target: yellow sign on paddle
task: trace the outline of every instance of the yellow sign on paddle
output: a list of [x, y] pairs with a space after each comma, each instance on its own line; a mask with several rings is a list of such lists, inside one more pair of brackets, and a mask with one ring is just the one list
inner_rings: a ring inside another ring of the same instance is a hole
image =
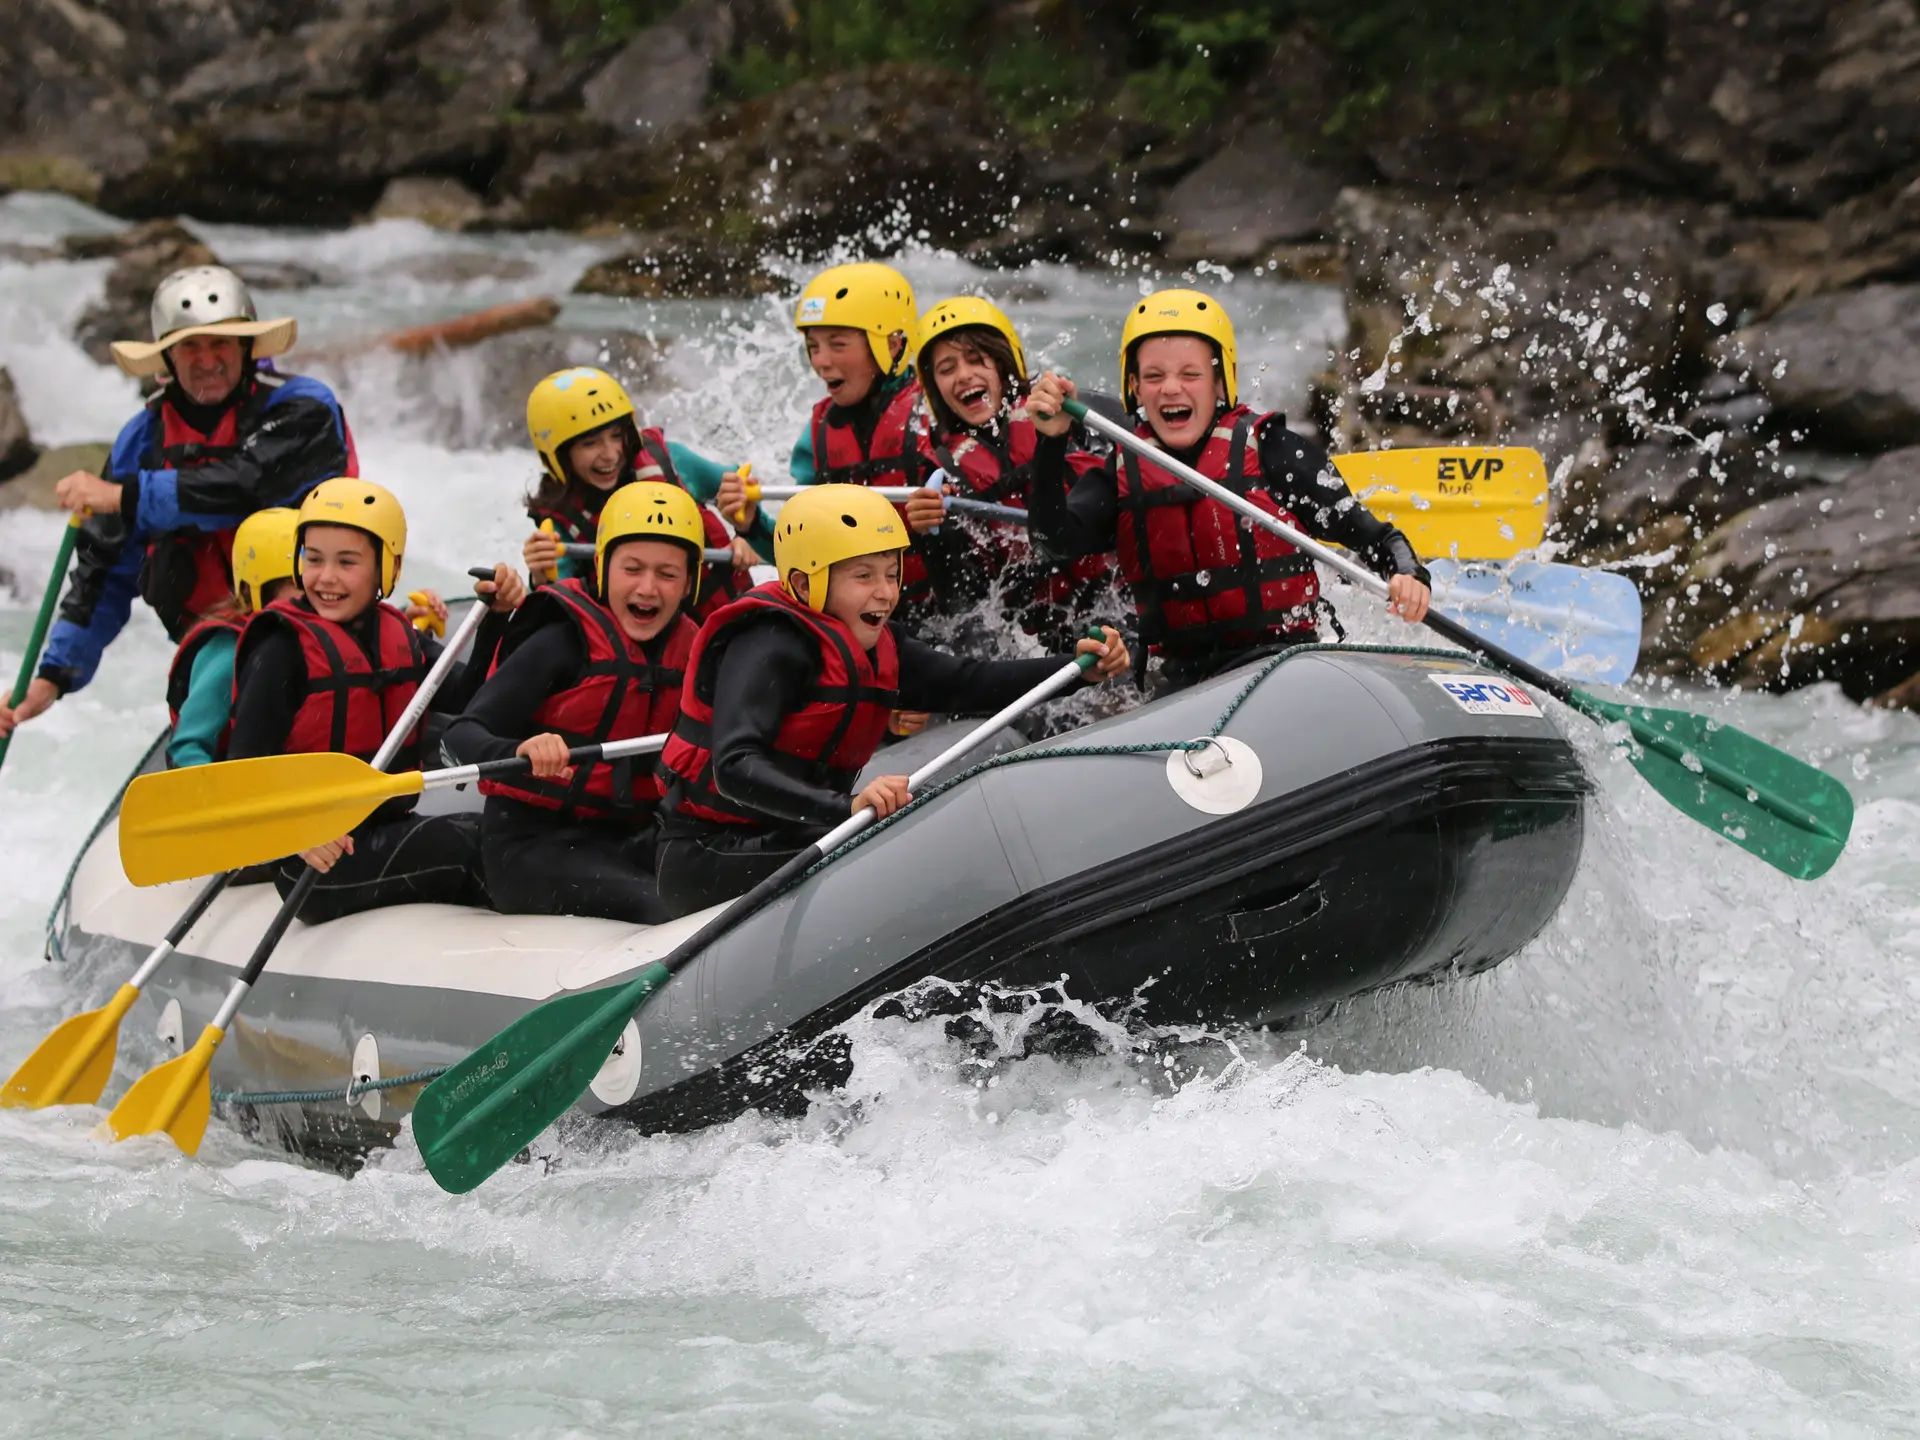
[[1341, 475], [1374, 514], [1403, 530], [1421, 558], [1450, 557], [1465, 560], [1506, 560], [1538, 546], [1543, 539], [1548, 507], [1548, 475], [1539, 451], [1517, 447], [1445, 447], [1353, 452], [1333, 457]]

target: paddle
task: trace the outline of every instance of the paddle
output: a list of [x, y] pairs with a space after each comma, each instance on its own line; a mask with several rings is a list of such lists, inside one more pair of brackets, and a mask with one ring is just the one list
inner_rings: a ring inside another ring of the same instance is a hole
[[[627, 984], [562, 995], [527, 1013], [425, 1088], [412, 1108], [414, 1134], [429, 1173], [450, 1194], [469, 1191], [510, 1160], [573, 1105], [608, 1058], [628, 1022], [655, 991], [725, 933], [769, 903], [816, 862], [874, 822], [876, 812], [866, 807], [798, 854], [715, 916], [662, 960], [651, 963]], [[910, 775], [909, 788], [917, 787], [1032, 707], [1078, 680], [1095, 659], [1087, 654], [1068, 664]]]
[[1543, 539], [1548, 505], [1548, 478], [1542, 457], [1536, 450], [1514, 447], [1449, 447], [1366, 451], [1333, 456], [1337, 470], [1372, 512], [1403, 530], [1421, 557], [1442, 556], [1484, 560], [1508, 559], [1538, 546]]
[[[75, 511], [63, 532], [56, 556], [24, 654], [9, 703], [10, 708], [17, 708], [24, 700], [33, 679], [58, 598], [60, 586], [67, 572], [85, 512]], [[10, 734], [0, 738], [0, 763], [4, 762], [11, 740]]]
[[[529, 772], [533, 762], [520, 756], [424, 772], [386, 773], [352, 756], [332, 751], [251, 758], [139, 777], [128, 790], [121, 813], [120, 854], [128, 877], [137, 885], [152, 885], [275, 859], [323, 844], [351, 831], [382, 804], [432, 789]], [[653, 753], [665, 747], [665, 734], [571, 748], [567, 759], [575, 765]]]
[[1630, 678], [1637, 664], [1642, 628], [1641, 598], [1632, 581], [1617, 573], [1554, 563], [1521, 561], [1506, 565], [1434, 559], [1427, 564], [1433, 580], [1434, 602], [1477, 635], [1562, 678], [1617, 685]]
[[[1471, 652], [1478, 653], [1600, 723], [1625, 725], [1634, 744], [1627, 752], [1632, 765], [1677, 809], [1793, 878], [1812, 879], [1824, 874], [1840, 855], [1850, 831], [1854, 804], [1844, 786], [1826, 774], [1726, 725], [1682, 711], [1617, 704], [1586, 694], [1480, 637], [1456, 619], [1430, 609], [1424, 624]], [[1071, 400], [1064, 407], [1071, 414], [1376, 595], [1387, 595], [1387, 583], [1334, 550], [1318, 543], [1079, 402]]]
[[[186, 1154], [197, 1153], [210, 1116], [211, 1092], [207, 1074], [211, 1061], [236, 1013], [321, 873], [308, 867], [280, 907], [215, 1016], [188, 1052], [156, 1067], [135, 1082], [104, 1122], [116, 1141], [164, 1130]], [[391, 762], [488, 612], [486, 604], [473, 605], [377, 752], [371, 769]], [[204, 909], [229, 876], [223, 876], [197, 898], [194, 906]], [[216, 861], [193, 874], [249, 862]], [[167, 773], [181, 776], [221, 768], [217, 765]], [[335, 839], [347, 831], [335, 830], [324, 839]], [[141, 973], [158, 963], [150, 956]], [[183, 938], [186, 930], [176, 924], [176, 932]]]
[[[945, 495], [945, 507], [949, 512], [1020, 525], [1028, 524], [1028, 512], [1017, 507]], [[747, 496], [750, 501], [791, 499], [804, 492], [807, 487], [793, 485], [783, 486], [748, 485]], [[902, 503], [928, 487], [877, 486], [868, 488], [892, 502]]]

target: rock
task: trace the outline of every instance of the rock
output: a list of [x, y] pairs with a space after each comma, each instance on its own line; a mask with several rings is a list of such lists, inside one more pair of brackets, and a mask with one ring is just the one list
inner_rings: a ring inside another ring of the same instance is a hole
[[1740, 333], [1735, 350], [1753, 358], [1758, 378], [1785, 419], [1821, 439], [1871, 450], [1920, 443], [1920, 285], [1871, 285], [1857, 291], [1819, 297], [1790, 306], [1769, 321]]
[[700, 115], [710, 90], [716, 58], [730, 47], [733, 35], [732, 13], [726, 5], [687, 4], [665, 20], [639, 31], [583, 89], [584, 111], [617, 131], [658, 132], [679, 126]]
[[48, 448], [42, 451], [29, 468], [0, 485], [0, 510], [27, 506], [49, 510], [57, 509], [53, 491], [58, 481], [73, 472], [83, 470], [97, 475], [102, 474], [111, 454], [111, 443], [101, 442]]
[[154, 289], [165, 276], [184, 267], [220, 263], [209, 247], [173, 219], [147, 221], [126, 231], [104, 236], [71, 236], [63, 243], [67, 256], [74, 259], [115, 257], [115, 263], [107, 278], [103, 299], [87, 309], [76, 324], [75, 335], [82, 348], [99, 363], [112, 364], [110, 344], [114, 339], [151, 339], [150, 309]]
[[1338, 176], [1295, 158], [1279, 125], [1266, 121], [1248, 128], [1176, 184], [1165, 201], [1156, 226], [1172, 237], [1167, 256], [1174, 261], [1209, 258], [1230, 262], [1252, 261], [1279, 243], [1319, 240], [1332, 228], [1332, 206], [1341, 188]]
[[370, 213], [370, 219], [412, 219], [437, 229], [457, 231], [480, 219], [485, 211], [485, 202], [457, 180], [446, 177], [405, 176], [390, 180]]
[[1744, 511], [1707, 538], [1688, 573], [1691, 582], [1717, 590], [1725, 602], [1700, 618], [1709, 623], [1691, 648], [1695, 664], [1751, 685], [1783, 689], [1824, 679], [1836, 681], [1854, 698], [1867, 698], [1907, 681], [1920, 666], [1920, 532], [1920, 446], [1886, 453], [1837, 484], [1816, 486]]
[[229, 264], [253, 291], [305, 289], [340, 283], [338, 274], [292, 261], [256, 260], [235, 260]]
[[658, 237], [641, 250], [600, 262], [589, 268], [574, 287], [576, 292], [631, 298], [724, 298], [775, 293], [788, 288], [788, 282], [764, 269], [760, 251], [727, 243], [689, 244], [685, 234]]
[[1654, 64], [1655, 82], [1635, 117], [1643, 147], [1677, 176], [1741, 204], [1813, 213], [1920, 160], [1920, 16], [1910, 4], [1868, 0], [1812, 5], [1799, 0], [1661, 0], [1664, 52]]
[[21, 410], [12, 377], [6, 368], [0, 366], [0, 482], [31, 468], [40, 450], [31, 440], [26, 420]]

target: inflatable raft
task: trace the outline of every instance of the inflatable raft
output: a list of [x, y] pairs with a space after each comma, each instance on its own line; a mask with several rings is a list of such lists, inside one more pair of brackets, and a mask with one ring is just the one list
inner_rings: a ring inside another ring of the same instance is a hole
[[[931, 976], [955, 984], [1047, 985], [1151, 1023], [1271, 1026], [1376, 987], [1477, 972], [1510, 957], [1551, 919], [1580, 861], [1587, 777], [1555, 724], [1526, 689], [1454, 652], [1309, 645], [1058, 737], [984, 758], [854, 842], [675, 976], [641, 1012], [579, 1106], [589, 1114], [651, 1130], [697, 1128], [757, 1107], [791, 1109], [804, 1091], [844, 1079], [846, 1050], [832, 1031], [862, 1008]], [[213, 1063], [212, 1083], [226, 1114], [286, 1147], [339, 1164], [391, 1140], [423, 1083], [529, 1009], [560, 993], [622, 982], [698, 929], [713, 911], [654, 928], [586, 918], [514, 916], [442, 906], [407, 906], [290, 930]], [[110, 989], [158, 942], [202, 881], [136, 889], [123, 876], [111, 814], [79, 859], [53, 925], [55, 952], [86, 966], [87, 984]], [[277, 906], [270, 884], [231, 886], [144, 991], [146, 1024], [127, 1027], [136, 1061], [142, 1028], [175, 1048], [206, 1025]], [[887, 771], [912, 768], [897, 749], [879, 757]], [[924, 754], [953, 737], [928, 732]]]

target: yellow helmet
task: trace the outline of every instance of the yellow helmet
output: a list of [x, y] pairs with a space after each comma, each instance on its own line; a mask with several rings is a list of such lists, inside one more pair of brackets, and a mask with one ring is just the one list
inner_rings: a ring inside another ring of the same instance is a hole
[[824, 484], [804, 488], [799, 495], [785, 502], [774, 522], [775, 562], [783, 585], [795, 600], [801, 599], [792, 588], [791, 575], [797, 569], [809, 579], [807, 603], [815, 612], [824, 611], [827, 595], [827, 573], [835, 562], [879, 552], [905, 550], [909, 542], [905, 524], [891, 503], [868, 487], [842, 484]]
[[981, 327], [995, 330], [1006, 338], [1012, 349], [1018, 378], [1025, 379], [1028, 375], [1027, 362], [1020, 338], [1007, 316], [994, 304], [982, 298], [969, 296], [958, 296], [937, 303], [922, 316], [919, 323], [920, 342], [916, 357], [916, 367], [925, 378], [925, 357], [932, 344], [942, 336], [964, 328]]
[[595, 578], [600, 594], [605, 597], [607, 560], [610, 550], [623, 540], [653, 538], [679, 543], [691, 549], [691, 588], [682, 608], [690, 608], [698, 599], [702, 568], [701, 552], [705, 544], [705, 528], [698, 504], [686, 490], [666, 481], [639, 481], [620, 486], [607, 499], [599, 517], [595, 550]]
[[345, 477], [325, 480], [306, 495], [298, 512], [295, 578], [300, 578], [297, 549], [303, 545], [304, 530], [313, 525], [335, 525], [360, 530], [375, 539], [380, 569], [380, 597], [394, 594], [407, 539], [407, 523], [398, 499], [383, 486], [355, 478]]
[[[911, 364], [917, 353], [916, 334], [917, 305], [911, 285], [900, 272], [884, 264], [864, 262], [832, 267], [815, 276], [802, 292], [795, 315], [795, 328], [802, 331], [815, 326], [838, 326], [865, 331], [879, 371], [886, 377]], [[892, 353], [890, 338], [895, 332], [904, 334], [906, 343], [898, 361]]]
[[568, 480], [558, 454], [568, 442], [605, 425], [635, 416], [635, 408], [623, 387], [604, 371], [590, 367], [577, 367], [548, 375], [533, 388], [527, 403], [527, 424], [531, 442], [554, 479], [563, 484]]
[[1129, 408], [1134, 403], [1130, 372], [1134, 347], [1141, 341], [1155, 335], [1192, 334], [1211, 342], [1217, 352], [1224, 380], [1227, 406], [1237, 405], [1237, 350], [1232, 323], [1223, 307], [1212, 297], [1196, 290], [1170, 289], [1157, 292], [1140, 301], [1130, 313], [1123, 329], [1121, 352], [1122, 395]]
[[293, 579], [297, 570], [296, 532], [300, 513], [292, 508], [279, 507], [259, 510], [245, 518], [235, 532], [232, 554], [232, 570], [235, 592], [243, 612], [251, 613], [264, 607], [264, 593], [274, 582]]

